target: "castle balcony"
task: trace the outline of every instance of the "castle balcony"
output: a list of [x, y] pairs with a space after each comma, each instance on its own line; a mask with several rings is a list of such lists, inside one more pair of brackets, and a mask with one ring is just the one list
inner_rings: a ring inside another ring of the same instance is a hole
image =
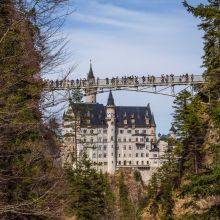
[[149, 170], [150, 169], [150, 165], [149, 164], [145, 165], [119, 165], [119, 163], [116, 167], [116, 169], [125, 168], [129, 168], [143, 170]]

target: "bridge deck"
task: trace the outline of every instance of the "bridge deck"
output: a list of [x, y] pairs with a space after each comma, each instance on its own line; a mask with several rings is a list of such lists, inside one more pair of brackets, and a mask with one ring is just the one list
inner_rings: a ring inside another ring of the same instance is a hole
[[202, 75], [186, 75], [178, 76], [168, 75], [170, 76], [161, 77], [147, 76], [139, 77], [135, 77], [131, 76], [131, 77], [114, 78], [108, 79], [109, 78], [103, 79], [99, 79], [99, 78], [92, 80], [81, 79], [79, 80], [55, 80], [57, 81], [49, 80], [45, 80], [46, 84], [46, 89], [50, 90], [54, 90], [77, 89], [85, 89], [83, 90], [90, 88], [103, 89], [120, 88], [124, 88], [151, 87], [162, 86], [189, 85], [194, 85], [201, 84], [205, 83], [205, 80]]

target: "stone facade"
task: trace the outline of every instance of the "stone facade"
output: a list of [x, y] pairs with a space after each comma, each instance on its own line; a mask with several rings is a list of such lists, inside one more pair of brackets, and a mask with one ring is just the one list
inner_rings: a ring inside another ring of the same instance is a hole
[[[71, 104], [63, 117], [63, 134], [64, 138], [63, 153], [63, 161], [72, 163], [74, 159], [79, 158], [85, 152], [92, 161], [93, 161], [96, 168], [104, 172], [113, 173], [118, 169], [127, 167], [141, 170], [142, 176], [150, 176], [153, 170], [154, 170], [162, 164], [164, 152], [166, 151], [168, 144], [161, 141], [156, 141], [156, 126], [152, 112], [149, 103], [146, 107], [140, 106], [116, 106], [111, 92], [110, 90], [108, 101], [106, 106], [96, 103], [96, 96], [95, 92], [88, 88], [88, 94], [86, 103]], [[95, 80], [91, 65], [88, 77], [89, 80]]]

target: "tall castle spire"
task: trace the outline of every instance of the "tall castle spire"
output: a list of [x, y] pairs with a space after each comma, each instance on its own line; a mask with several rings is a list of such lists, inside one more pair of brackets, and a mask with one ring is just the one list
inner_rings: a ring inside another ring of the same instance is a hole
[[87, 76], [87, 79], [89, 87], [86, 90], [85, 88], [86, 96], [87, 103], [96, 103], [96, 98], [97, 90], [96, 88], [92, 88], [89, 86], [95, 84], [95, 77], [93, 72], [91, 60], [90, 61], [90, 67], [89, 72]]
[[109, 98], [108, 96], [107, 106], [115, 106], [114, 101], [114, 99], [111, 91], [110, 89]]
[[95, 78], [93, 72], [91, 59], [90, 62], [90, 67], [88, 75], [87, 79], [88, 77], [88, 80], [93, 79]]

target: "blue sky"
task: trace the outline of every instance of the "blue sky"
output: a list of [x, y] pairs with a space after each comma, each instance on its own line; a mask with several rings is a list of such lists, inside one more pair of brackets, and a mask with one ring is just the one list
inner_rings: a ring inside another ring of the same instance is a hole
[[[173, 73], [179, 75], [186, 72], [197, 74], [202, 73], [201, 65], [202, 63], [201, 57], [203, 53], [202, 32], [197, 29], [198, 21], [191, 15], [187, 13], [180, 0], [94, 0], [76, 0], [72, 2], [76, 10], [67, 20], [64, 29], [64, 34], [67, 34], [69, 42], [67, 49], [69, 53], [69, 65], [78, 65], [72, 74], [70, 78], [85, 77], [89, 67], [89, 60], [92, 59], [93, 67], [96, 76], [100, 78], [129, 75], [141, 75], [148, 74], [160, 75], [163, 73]], [[113, 93], [116, 105], [137, 105], [144, 106], [150, 103], [157, 125], [157, 132], [164, 133], [168, 133], [172, 119], [172, 106], [173, 98], [157, 95], [143, 94], [132, 92], [119, 91]], [[104, 104], [106, 104], [108, 94], [98, 95], [98, 101]], [[196, 5], [206, 1], [202, 0], [192, 0], [188, 2]]]

